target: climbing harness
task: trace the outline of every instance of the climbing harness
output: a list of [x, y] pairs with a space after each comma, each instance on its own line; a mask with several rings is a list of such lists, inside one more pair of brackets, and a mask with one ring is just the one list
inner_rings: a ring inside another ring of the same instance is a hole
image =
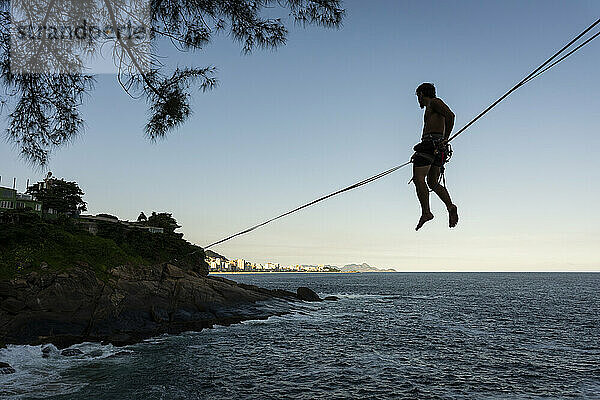
[[[429, 164], [427, 165], [435, 165], [439, 164], [440, 172], [436, 186], [441, 182], [445, 169], [444, 165], [449, 160], [448, 153], [451, 152], [450, 145], [444, 141], [443, 134], [437, 133], [432, 134], [424, 134], [420, 143], [414, 146], [415, 153], [411, 156], [410, 163], [415, 163], [417, 159], [425, 159]], [[412, 184], [414, 177], [411, 177], [407, 184]], [[434, 191], [431, 188], [429, 192]], [[444, 178], [443, 177], [445, 183], [445, 176]]]
[[[414, 146], [413, 150], [415, 150], [415, 152], [411, 158], [413, 161], [417, 156], [422, 157], [429, 161], [433, 163], [437, 155], [443, 156], [444, 149], [444, 145], [443, 141], [444, 137], [442, 133], [427, 133], [423, 134], [421, 142]], [[444, 163], [444, 159], [441, 157], [442, 163]]]
[[[555, 59], [559, 56], [587, 33], [600, 23], [600, 19], [597, 20], [558, 51], [508, 91], [480, 113], [453, 135], [446, 140], [441, 142], [449, 148], [444, 147], [440, 149], [448, 160], [451, 155], [452, 151], [448, 144], [483, 116], [517, 89], [534, 79], [538, 77], [570, 56], [600, 35], [600, 31], [595, 34], [555, 61]], [[394, 167], [332, 193], [321, 197], [261, 223], [208, 245], [204, 247], [205, 249], [252, 231], [271, 222], [339, 194], [359, 187], [381, 178], [405, 166], [409, 165], [412, 161], [412, 156], [409, 161]], [[445, 177], [444, 182], [445, 187]]]
[[[446, 187], [445, 170], [445, 165], [450, 159], [452, 155], [452, 149], [451, 144], [444, 140], [443, 134], [439, 133], [427, 133], [422, 136], [421, 142], [414, 146], [415, 152], [411, 158], [411, 163], [414, 163], [416, 157], [424, 158], [432, 164], [437, 159], [441, 165], [440, 166], [440, 175], [437, 184], [439, 185], [443, 180], [443, 186]], [[414, 180], [411, 178], [408, 183], [409, 184]], [[428, 191], [432, 192], [433, 188]]]

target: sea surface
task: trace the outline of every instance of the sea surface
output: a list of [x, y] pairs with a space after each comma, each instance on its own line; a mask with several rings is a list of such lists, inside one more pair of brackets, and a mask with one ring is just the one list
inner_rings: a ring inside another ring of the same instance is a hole
[[287, 307], [290, 314], [194, 333], [162, 336], [121, 348], [89, 343], [73, 346], [82, 350], [85, 355], [66, 358], [54, 350], [48, 358], [41, 358], [41, 346], [11, 346], [0, 351], [0, 360], [10, 363], [18, 372], [11, 375], [0, 375], [0, 398], [99, 399], [526, 399], [600, 399], [600, 273], [407, 273], [303, 274], [283, 274], [227, 275], [229, 279], [264, 287], [294, 290], [300, 286], [309, 286], [322, 296], [337, 295], [340, 301], [287, 305], [276, 302], [263, 305], [272, 308]]

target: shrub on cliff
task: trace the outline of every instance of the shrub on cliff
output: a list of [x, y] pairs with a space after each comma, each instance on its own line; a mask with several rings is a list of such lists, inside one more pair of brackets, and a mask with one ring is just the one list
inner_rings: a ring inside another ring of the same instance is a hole
[[42, 210], [46, 213], [50, 209], [62, 214], [75, 214], [87, 210], [87, 205], [83, 198], [84, 193], [76, 182], [70, 182], [63, 179], [50, 178], [37, 183], [28, 187], [27, 193], [33, 195], [36, 199], [42, 203]]
[[171, 213], [166, 213], [164, 212], [160, 213], [152, 212], [151, 216], [147, 218], [147, 225], [150, 226], [161, 227], [166, 232], [172, 233], [177, 229], [181, 227], [173, 217]]
[[12, 224], [0, 224], [0, 277], [7, 278], [39, 267], [43, 261], [55, 270], [64, 270], [76, 265], [87, 265], [101, 274], [111, 267], [127, 263], [142, 262], [141, 258], [130, 255], [121, 249], [111, 240], [91, 235], [79, 230], [71, 224], [59, 223], [50, 223], [38, 221]]
[[207, 274], [208, 270], [202, 249], [189, 243], [182, 238], [182, 234], [155, 234], [141, 230], [128, 230], [118, 224], [111, 223], [101, 224], [98, 235], [94, 236], [82, 230], [72, 220], [66, 219], [51, 222], [36, 220], [14, 223], [0, 222], [0, 279], [10, 277], [39, 268], [43, 262], [48, 264], [50, 268], [58, 270], [68, 269], [74, 266], [86, 266], [92, 269], [102, 277], [110, 268], [126, 264], [140, 266], [168, 262], [186, 269], [190, 269], [202, 274]]
[[124, 225], [100, 221], [98, 224], [98, 236], [112, 240], [121, 248], [130, 254], [138, 254], [143, 256], [144, 260], [150, 263], [169, 262], [185, 269], [190, 269], [202, 274], [206, 274], [208, 266], [204, 260], [205, 256], [204, 251], [199, 247], [193, 245], [183, 239], [183, 234], [169, 232], [161, 233], [152, 233], [145, 230], [137, 229], [130, 229], [124, 226]]
[[7, 210], [0, 212], [0, 223], [8, 224], [25, 223], [40, 222], [41, 218], [37, 213], [28, 208], [20, 208], [16, 209]]

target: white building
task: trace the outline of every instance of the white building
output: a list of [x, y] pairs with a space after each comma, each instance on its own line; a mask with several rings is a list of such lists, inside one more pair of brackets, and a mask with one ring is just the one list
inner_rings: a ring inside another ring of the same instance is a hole
[[238, 259], [236, 262], [237, 270], [240, 271], [244, 270], [245, 266], [245, 260], [241, 259]]

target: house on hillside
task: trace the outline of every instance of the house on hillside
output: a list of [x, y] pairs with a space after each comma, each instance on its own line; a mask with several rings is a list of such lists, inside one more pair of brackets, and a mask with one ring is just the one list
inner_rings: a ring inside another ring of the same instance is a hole
[[36, 200], [33, 196], [26, 194], [18, 193], [16, 189], [13, 189], [5, 187], [0, 187], [0, 212], [8, 210], [20, 209], [24, 209], [28, 208], [35, 212], [41, 216], [42, 212], [42, 203]]
[[98, 231], [98, 222], [106, 222], [123, 225], [128, 229], [135, 229], [146, 230], [151, 233], [164, 233], [164, 229], [161, 227], [147, 226], [142, 223], [138, 222], [122, 221], [115, 217], [111, 217], [87, 215], [80, 215], [76, 220], [79, 226], [86, 230], [90, 233], [95, 235]]

